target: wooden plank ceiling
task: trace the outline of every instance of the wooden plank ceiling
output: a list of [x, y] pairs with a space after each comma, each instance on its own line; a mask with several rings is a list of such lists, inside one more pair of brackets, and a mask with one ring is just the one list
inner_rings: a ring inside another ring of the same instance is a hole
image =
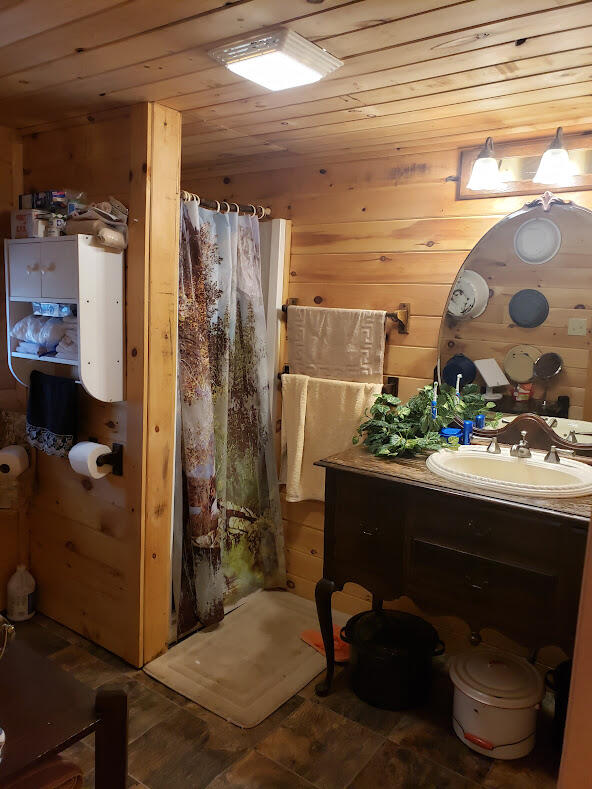
[[[91, 113], [112, 112], [139, 101], [154, 100], [184, 112], [183, 166], [186, 172], [212, 171], [234, 165], [276, 167], [312, 158], [372, 155], [399, 150], [427, 150], [476, 143], [489, 133], [502, 138], [544, 135], [561, 123], [567, 130], [585, 130], [592, 118], [592, 2], [563, 0], [267, 0], [85, 0], [63, 0], [55, 6], [43, 0], [0, 0], [0, 116], [2, 123], [30, 131]], [[315, 85], [273, 93], [250, 83], [214, 63], [206, 53], [215, 44], [274, 25], [284, 25], [313, 40], [344, 61], [344, 67]]]

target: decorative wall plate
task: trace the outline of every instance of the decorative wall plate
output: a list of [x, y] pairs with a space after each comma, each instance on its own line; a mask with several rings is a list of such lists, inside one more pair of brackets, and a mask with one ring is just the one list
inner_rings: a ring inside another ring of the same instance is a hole
[[521, 344], [513, 347], [509, 350], [504, 359], [503, 368], [507, 376], [516, 383], [524, 383], [529, 381], [533, 378], [534, 372], [534, 365], [541, 355], [541, 350], [531, 345]]
[[549, 313], [549, 304], [543, 293], [534, 289], [524, 289], [517, 292], [511, 299], [509, 305], [509, 312], [512, 320], [517, 326], [528, 328], [533, 328], [541, 325], [546, 319]]
[[484, 312], [487, 306], [489, 298], [489, 287], [485, 279], [476, 272], [468, 269], [461, 272], [454, 285], [448, 306], [448, 314], [458, 319], [476, 318]]
[[514, 238], [514, 248], [517, 255], [524, 262], [536, 265], [542, 264], [552, 259], [560, 249], [562, 239], [560, 229], [552, 220], [545, 218], [534, 218], [523, 223], [516, 232]]
[[461, 373], [462, 377], [460, 383], [461, 387], [465, 386], [473, 382], [477, 374], [477, 369], [473, 361], [468, 357], [463, 354], [456, 354], [448, 360], [442, 371], [442, 380], [451, 386], [456, 386], [457, 375]]

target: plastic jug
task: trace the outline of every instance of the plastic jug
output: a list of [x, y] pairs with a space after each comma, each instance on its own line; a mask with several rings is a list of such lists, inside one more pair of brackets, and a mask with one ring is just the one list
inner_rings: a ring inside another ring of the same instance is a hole
[[24, 564], [17, 566], [16, 570], [9, 580], [7, 586], [7, 616], [10, 621], [22, 621], [30, 619], [35, 613], [35, 593], [36, 583], [33, 577]]

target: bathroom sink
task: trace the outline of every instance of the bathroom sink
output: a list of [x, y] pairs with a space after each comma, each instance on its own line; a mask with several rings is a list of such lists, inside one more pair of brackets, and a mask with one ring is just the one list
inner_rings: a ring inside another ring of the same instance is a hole
[[553, 498], [585, 496], [592, 493], [592, 468], [576, 460], [562, 458], [559, 464], [544, 462], [545, 453], [533, 451], [531, 458], [522, 459], [511, 456], [509, 447], [503, 447], [500, 455], [487, 453], [485, 446], [466, 446], [453, 450], [445, 448], [431, 455], [426, 461], [429, 469], [439, 476], [451, 481], [463, 484], [476, 485], [480, 488], [521, 495]]

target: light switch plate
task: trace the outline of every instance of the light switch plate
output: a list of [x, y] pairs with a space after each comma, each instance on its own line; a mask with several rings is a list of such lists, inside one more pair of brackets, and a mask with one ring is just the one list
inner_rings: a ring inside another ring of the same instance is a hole
[[568, 335], [572, 335], [582, 336], [586, 335], [587, 331], [587, 318], [570, 318], [568, 322]]

